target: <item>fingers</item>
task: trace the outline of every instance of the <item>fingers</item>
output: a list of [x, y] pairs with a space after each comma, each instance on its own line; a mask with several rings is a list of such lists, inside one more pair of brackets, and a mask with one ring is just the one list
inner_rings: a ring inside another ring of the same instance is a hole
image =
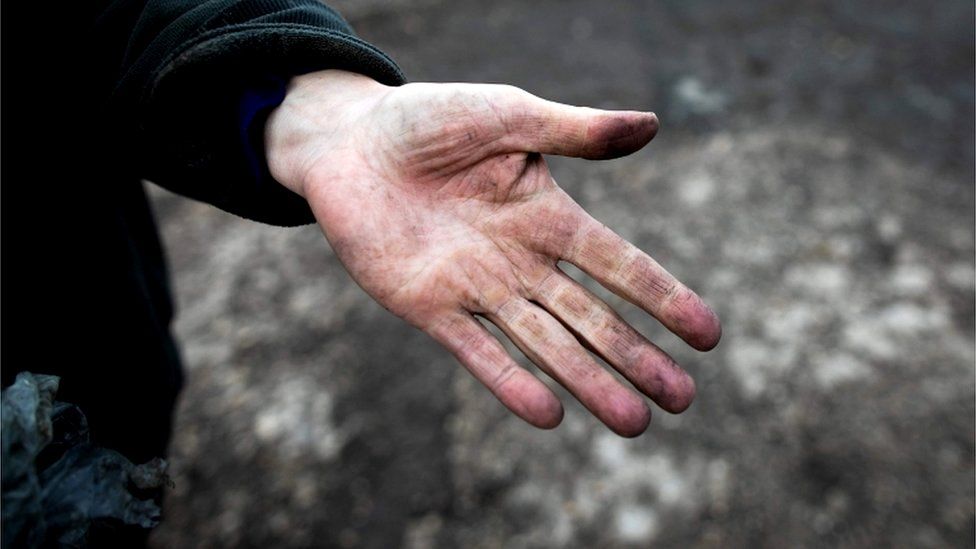
[[507, 144], [516, 150], [575, 157], [595, 160], [616, 158], [633, 153], [645, 146], [655, 135], [660, 125], [655, 114], [635, 111], [609, 111], [566, 105], [545, 100], [519, 90], [510, 100], [502, 102], [502, 117], [508, 129]]
[[595, 220], [586, 216], [589, 221], [582, 226], [570, 251], [563, 258], [577, 266], [607, 288], [650, 313], [670, 330], [696, 349], [706, 351], [716, 346], [721, 336], [721, 328], [718, 318], [699, 296], [681, 283], [649, 256]]
[[501, 328], [534, 363], [564, 386], [592, 413], [618, 435], [630, 437], [639, 435], [646, 429], [650, 419], [650, 411], [643, 398], [621, 384], [606, 370], [597, 364], [571, 333], [551, 315], [539, 307], [518, 297], [508, 302], [497, 313], [487, 316], [491, 321]]
[[534, 426], [545, 429], [552, 429], [562, 421], [563, 409], [557, 397], [537, 378], [517, 364], [508, 354], [497, 339], [490, 334], [476, 319], [465, 313], [457, 313], [444, 320], [429, 331], [430, 335], [447, 349], [512, 412]]
[[694, 381], [687, 373], [680, 369], [671, 357], [647, 340], [623, 320], [608, 305], [557, 269], [538, 287], [534, 297], [542, 306], [574, 331], [581, 340], [628, 379], [636, 387], [669, 412], [680, 413], [690, 405], [695, 395]]

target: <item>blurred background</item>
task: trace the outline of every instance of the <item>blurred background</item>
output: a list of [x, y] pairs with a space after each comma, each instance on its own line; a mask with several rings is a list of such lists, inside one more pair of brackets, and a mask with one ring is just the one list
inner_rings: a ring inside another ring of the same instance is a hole
[[705, 297], [724, 321], [724, 340], [711, 354], [696, 353], [624, 301], [599, 290], [626, 318], [688, 368], [699, 384], [695, 405], [678, 417], [657, 410], [648, 433], [632, 441], [615, 437], [562, 390], [567, 417], [556, 431], [537, 431], [511, 415], [444, 351], [372, 302], [348, 277], [315, 227], [283, 229], [259, 225], [157, 190], [153, 194], [169, 252], [179, 303], [178, 329], [188, 370], [171, 457], [175, 485], [153, 542], [156, 547], [973, 547], [974, 539], [974, 12], [972, 2], [681, 1], [345, 0], [335, 3], [362, 36], [395, 58], [411, 80], [504, 82], [564, 103], [655, 110], [663, 128], [650, 147], [631, 157], [606, 163], [552, 158], [550, 164], [559, 183], [592, 214], [638, 245]]

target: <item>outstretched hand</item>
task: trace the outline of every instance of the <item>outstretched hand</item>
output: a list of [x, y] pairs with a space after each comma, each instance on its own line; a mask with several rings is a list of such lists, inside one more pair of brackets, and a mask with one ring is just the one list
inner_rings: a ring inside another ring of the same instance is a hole
[[611, 291], [644, 309], [694, 348], [707, 351], [716, 345], [722, 332], [717, 317], [701, 299], [648, 256], [591, 217], [555, 184], [541, 153], [605, 160], [636, 152], [652, 139], [659, 125], [654, 114], [628, 111], [603, 111], [551, 103], [509, 86], [460, 84], [411, 84], [389, 88], [363, 76], [340, 71], [324, 71], [293, 78], [284, 103], [271, 114], [266, 131], [268, 162], [274, 178], [307, 199], [327, 239], [355, 281], [384, 307], [433, 337], [448, 350], [509, 409], [532, 425], [550, 429], [562, 421], [562, 405], [549, 388], [517, 363], [474, 315], [483, 317], [501, 329], [536, 365], [564, 386], [614, 432], [629, 437], [645, 431], [651, 412], [642, 396], [623, 385], [591, 356], [594, 352], [662, 408], [675, 414], [687, 408], [695, 395], [694, 381], [662, 350], [647, 340], [597, 297], [558, 268], [559, 260], [574, 264]]

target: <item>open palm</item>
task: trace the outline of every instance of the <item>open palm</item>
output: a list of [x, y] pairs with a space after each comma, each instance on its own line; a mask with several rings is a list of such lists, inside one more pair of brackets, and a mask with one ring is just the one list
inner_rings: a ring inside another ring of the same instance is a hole
[[657, 118], [649, 113], [600, 111], [551, 103], [509, 86], [457, 84], [411, 84], [391, 89], [352, 73], [325, 71], [296, 78], [283, 105], [271, 116], [268, 132], [269, 163], [277, 179], [305, 196], [336, 253], [357, 283], [384, 307], [424, 331], [449, 350], [512, 411], [533, 425], [546, 428], [559, 424], [563, 413], [559, 400], [543, 383], [516, 363], [473, 315], [481, 316], [499, 327], [534, 363], [574, 394], [588, 409], [619, 435], [634, 436], [646, 430], [651, 414], [643, 398], [617, 381], [590, 353], [598, 355], [666, 411], [682, 412], [694, 397], [694, 382], [671, 358], [621, 319], [610, 307], [559, 269], [558, 261], [571, 262], [617, 294], [640, 306], [696, 349], [710, 350], [720, 338], [719, 321], [703, 301], [644, 253], [589, 216], [553, 180], [541, 153], [601, 159], [618, 157], [639, 150], [656, 134]]

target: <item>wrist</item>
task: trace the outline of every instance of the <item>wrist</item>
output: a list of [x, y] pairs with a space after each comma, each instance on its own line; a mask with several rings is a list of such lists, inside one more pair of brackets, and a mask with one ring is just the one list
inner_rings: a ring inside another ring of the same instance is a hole
[[327, 152], [349, 150], [342, 142], [353, 134], [352, 130], [362, 125], [365, 116], [391, 88], [366, 76], [339, 70], [325, 70], [293, 77], [289, 83], [284, 101], [269, 114], [265, 127], [264, 138], [267, 164], [272, 177], [285, 187], [306, 198], [309, 176], [318, 160]]

